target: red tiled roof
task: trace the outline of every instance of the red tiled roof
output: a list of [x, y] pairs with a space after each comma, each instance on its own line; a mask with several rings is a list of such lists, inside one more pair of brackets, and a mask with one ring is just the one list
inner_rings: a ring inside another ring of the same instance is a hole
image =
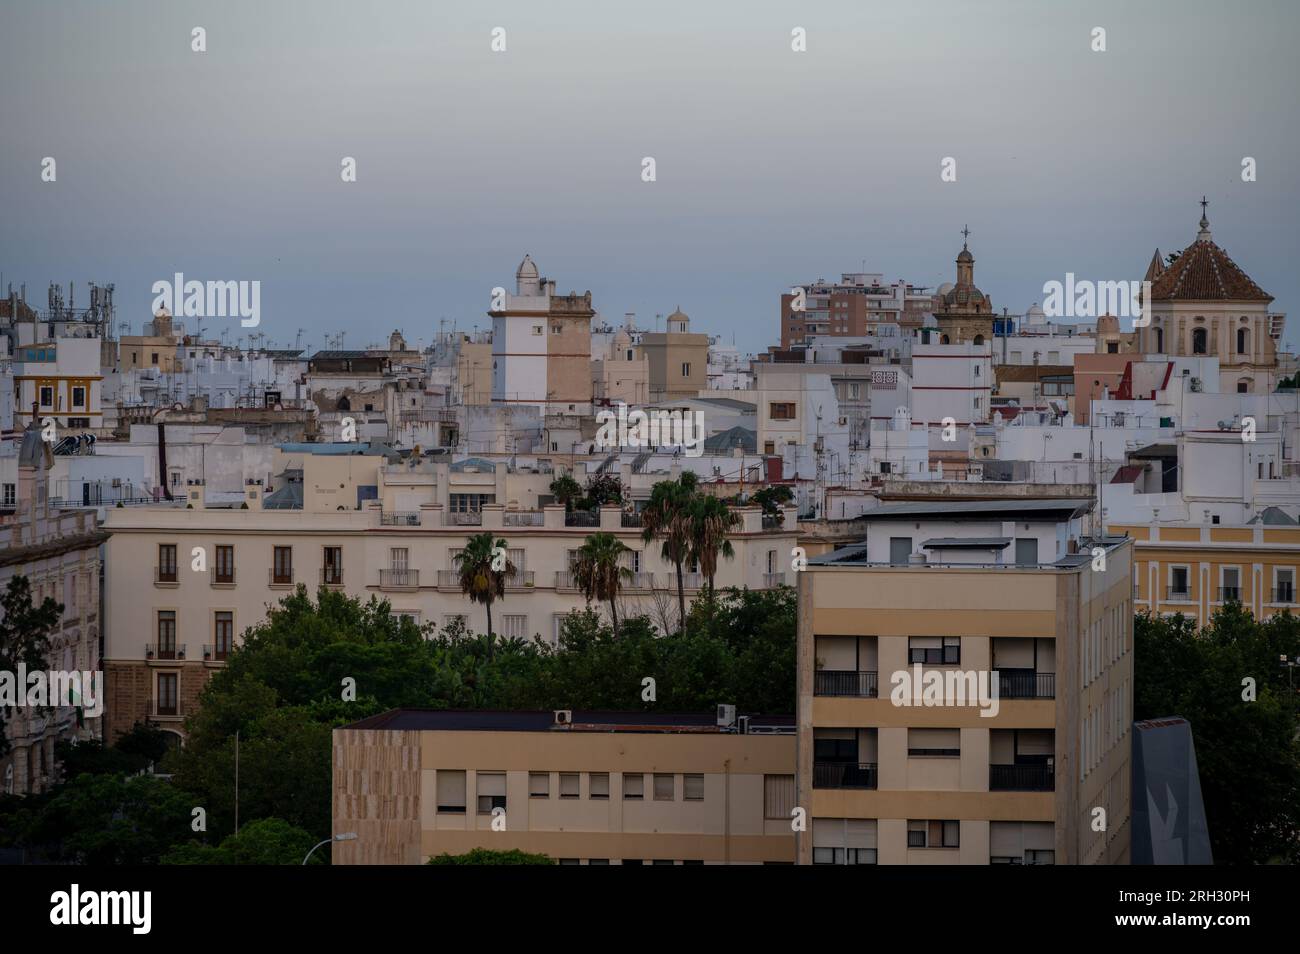
[[1118, 484], [1133, 483], [1142, 474], [1145, 469], [1144, 465], [1124, 465], [1119, 468], [1109, 483]]
[[1165, 300], [1205, 301], [1210, 300], [1271, 302], [1273, 297], [1265, 292], [1237, 266], [1224, 250], [1208, 238], [1200, 238], [1182, 252], [1175, 262], [1164, 269], [1152, 283], [1152, 299], [1156, 301]]

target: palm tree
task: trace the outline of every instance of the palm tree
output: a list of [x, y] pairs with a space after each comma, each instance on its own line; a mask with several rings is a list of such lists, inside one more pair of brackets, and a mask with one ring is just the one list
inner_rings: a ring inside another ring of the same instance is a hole
[[686, 616], [684, 588], [683, 565], [690, 555], [692, 538], [690, 513], [692, 502], [696, 496], [697, 479], [693, 472], [687, 471], [676, 480], [659, 481], [653, 486], [649, 500], [642, 513], [644, 539], [648, 542], [657, 538], [662, 539], [661, 556], [675, 565], [680, 619], [679, 627], [684, 628]]
[[[483, 604], [486, 610], [489, 658], [493, 650], [493, 635], [491, 606], [495, 600], [504, 597], [506, 579], [515, 572], [515, 567], [504, 554], [508, 545], [504, 538], [494, 538], [490, 531], [470, 536], [464, 549], [455, 555], [461, 592], [472, 601]], [[494, 569], [494, 562], [501, 568]], [[498, 553], [503, 554], [498, 562]]]
[[617, 636], [618, 624], [616, 600], [624, 579], [631, 579], [632, 571], [621, 564], [623, 555], [632, 552], [616, 535], [606, 532], [597, 532], [587, 536], [583, 546], [578, 550], [572, 568], [572, 572], [576, 583], [590, 604], [592, 599], [609, 602], [614, 632]]
[[690, 557], [708, 581], [708, 588], [712, 592], [720, 555], [729, 559], [734, 558], [734, 549], [728, 537], [729, 531], [741, 523], [741, 517], [730, 509], [722, 499], [708, 494], [701, 494], [696, 497], [690, 506]]

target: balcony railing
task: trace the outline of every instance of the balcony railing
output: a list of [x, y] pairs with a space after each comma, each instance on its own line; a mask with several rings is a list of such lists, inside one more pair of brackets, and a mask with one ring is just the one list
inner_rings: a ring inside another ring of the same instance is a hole
[[480, 526], [482, 523], [482, 516], [481, 512], [458, 512], [454, 511], [447, 514], [449, 524], [455, 526]]
[[186, 660], [186, 644], [174, 643], [152, 643], [145, 646], [146, 659], [163, 660]]
[[174, 564], [169, 567], [163, 567], [155, 566], [154, 582], [157, 584], [174, 584], [178, 582], [177, 568]]
[[294, 583], [293, 569], [282, 567], [278, 569], [273, 567], [268, 569], [268, 584], [271, 586], [292, 586]]
[[565, 527], [587, 527], [592, 528], [599, 527], [600, 523], [600, 516], [598, 512], [594, 511], [571, 511], [565, 513]]
[[776, 588], [785, 585], [786, 575], [784, 571], [780, 572], [765, 573], [763, 577], [764, 588]]
[[874, 698], [878, 697], [878, 673], [873, 671], [832, 670], [821, 669], [814, 672], [814, 696], [832, 696]]
[[1241, 587], [1220, 587], [1218, 590], [1218, 602], [1240, 602], [1241, 598]]
[[503, 514], [505, 527], [544, 527], [544, 513], [533, 511], [508, 511]]
[[1293, 586], [1285, 586], [1271, 590], [1271, 602], [1277, 604], [1293, 604], [1296, 602], [1295, 595], [1295, 590]]
[[379, 585], [381, 589], [389, 588], [394, 589], [410, 589], [419, 587], [419, 571], [412, 569], [402, 569], [393, 568], [389, 569], [380, 569], [380, 580]]
[[205, 661], [224, 661], [228, 659], [233, 648], [222, 644], [204, 644], [203, 649], [203, 657]]
[[878, 782], [877, 763], [825, 762], [814, 763], [813, 784], [814, 788], [832, 789], [876, 789]]
[[631, 513], [623, 512], [620, 517], [620, 523], [622, 528], [641, 528], [643, 525], [643, 516], [639, 513]]
[[1166, 587], [1165, 596], [1166, 601], [1177, 601], [1186, 602], [1191, 600], [1190, 591], [1187, 586], [1175, 587]]
[[236, 574], [234, 566], [226, 568], [214, 567], [209, 571], [212, 585], [233, 586], [236, 581]]
[[516, 570], [515, 572], [507, 575], [505, 581], [505, 585], [507, 589], [522, 589], [534, 587], [534, 571], [530, 570]]
[[380, 520], [381, 526], [420, 526], [420, 512], [398, 512], [382, 511]]
[[634, 571], [630, 578], [624, 578], [621, 585], [623, 590], [653, 590], [655, 586], [655, 574], [650, 572], [638, 572]]
[[1022, 669], [998, 669], [998, 693], [1000, 698], [1015, 699], [1050, 699], [1055, 697], [1055, 673], [1038, 673], [1032, 670]]
[[[698, 572], [685, 572], [682, 574], [683, 588], [687, 590], [698, 589], [702, 588], [705, 584], [706, 580], [703, 574]], [[676, 588], [675, 573], [672, 582], [672, 588]]]
[[149, 719], [166, 718], [178, 718], [183, 716], [183, 707], [179, 699], [169, 699], [161, 701], [151, 697], [148, 701], [148, 715]]
[[989, 791], [1054, 791], [1054, 769], [1050, 764], [990, 764]]
[[320, 584], [327, 586], [343, 586], [343, 568], [327, 566], [321, 569], [320, 574]]
[[556, 571], [555, 586], [557, 590], [577, 590], [578, 588], [575, 576], [571, 571]]

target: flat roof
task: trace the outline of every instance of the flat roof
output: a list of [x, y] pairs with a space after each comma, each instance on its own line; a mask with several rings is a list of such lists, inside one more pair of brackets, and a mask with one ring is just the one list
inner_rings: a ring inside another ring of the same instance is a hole
[[[390, 710], [342, 727], [351, 730], [434, 731], [563, 731], [648, 732], [654, 733], [673, 732], [735, 734], [733, 729], [717, 726], [716, 713], [662, 713], [639, 711], [572, 710], [572, 720], [570, 726], [556, 726], [554, 710], [475, 710], [402, 708]], [[750, 731], [755, 733], [793, 731], [795, 724], [794, 716], [769, 716], [751, 715]]]
[[948, 548], [1001, 549], [1010, 545], [1012, 538], [1002, 537], [992, 537], [950, 538], [934, 538], [920, 544], [924, 548]]
[[1092, 498], [1003, 498], [994, 500], [954, 500], [909, 502], [885, 505], [861, 513], [859, 520], [901, 520], [919, 518], [935, 518], [988, 517], [1005, 514], [1018, 518], [1033, 517], [1043, 519], [1078, 516], [1091, 510], [1093, 505]]

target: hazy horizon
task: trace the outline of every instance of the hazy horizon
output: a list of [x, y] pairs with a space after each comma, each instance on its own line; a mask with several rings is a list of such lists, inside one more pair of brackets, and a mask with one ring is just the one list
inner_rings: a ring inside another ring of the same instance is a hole
[[[230, 342], [255, 329], [286, 348], [302, 327], [304, 347], [323, 348], [326, 332], [346, 331], [349, 348], [383, 341], [398, 327], [413, 347], [445, 327], [486, 328], [490, 288], [508, 286], [525, 252], [562, 291], [591, 289], [595, 306], [612, 325], [632, 310], [643, 328], [680, 305], [700, 330], [755, 352], [779, 341], [779, 297], [792, 284], [862, 270], [931, 287], [954, 280], [962, 226], [969, 225], [976, 281], [999, 312], [1020, 313], [1067, 273], [1093, 280], [1140, 279], [1156, 246], [1166, 255], [1193, 242], [1205, 194], [1214, 238], [1273, 299], [1272, 310], [1288, 313], [1300, 295], [1294, 215], [1300, 193], [1293, 97], [1300, 75], [1293, 53], [1300, 13], [1294, 3], [1155, 2], [1150, 4], [1005, 2], [658, 4], [642, 9], [595, 2], [466, 4], [297, 2], [0, 4], [2, 234], [0, 273], [43, 309], [47, 282], [75, 280], [77, 304], [88, 304], [87, 281], [116, 284], [117, 320], [140, 330], [160, 278], [261, 281], [261, 327], [230, 326]], [[940, 182], [940, 159], [957, 158], [957, 182]], [[357, 182], [340, 181], [342, 157], [356, 157]], [[807, 53], [791, 52], [792, 28], [807, 29]], [[1105, 27], [1108, 51], [1091, 52], [1090, 30]], [[207, 53], [191, 52], [191, 28], [206, 29]], [[657, 182], [641, 181], [641, 157], [655, 157]], [[492, 28], [506, 28], [507, 52], [490, 51]], [[40, 181], [44, 156], [57, 160], [57, 182]], [[1244, 156], [1257, 160], [1258, 181], [1241, 181]]]

